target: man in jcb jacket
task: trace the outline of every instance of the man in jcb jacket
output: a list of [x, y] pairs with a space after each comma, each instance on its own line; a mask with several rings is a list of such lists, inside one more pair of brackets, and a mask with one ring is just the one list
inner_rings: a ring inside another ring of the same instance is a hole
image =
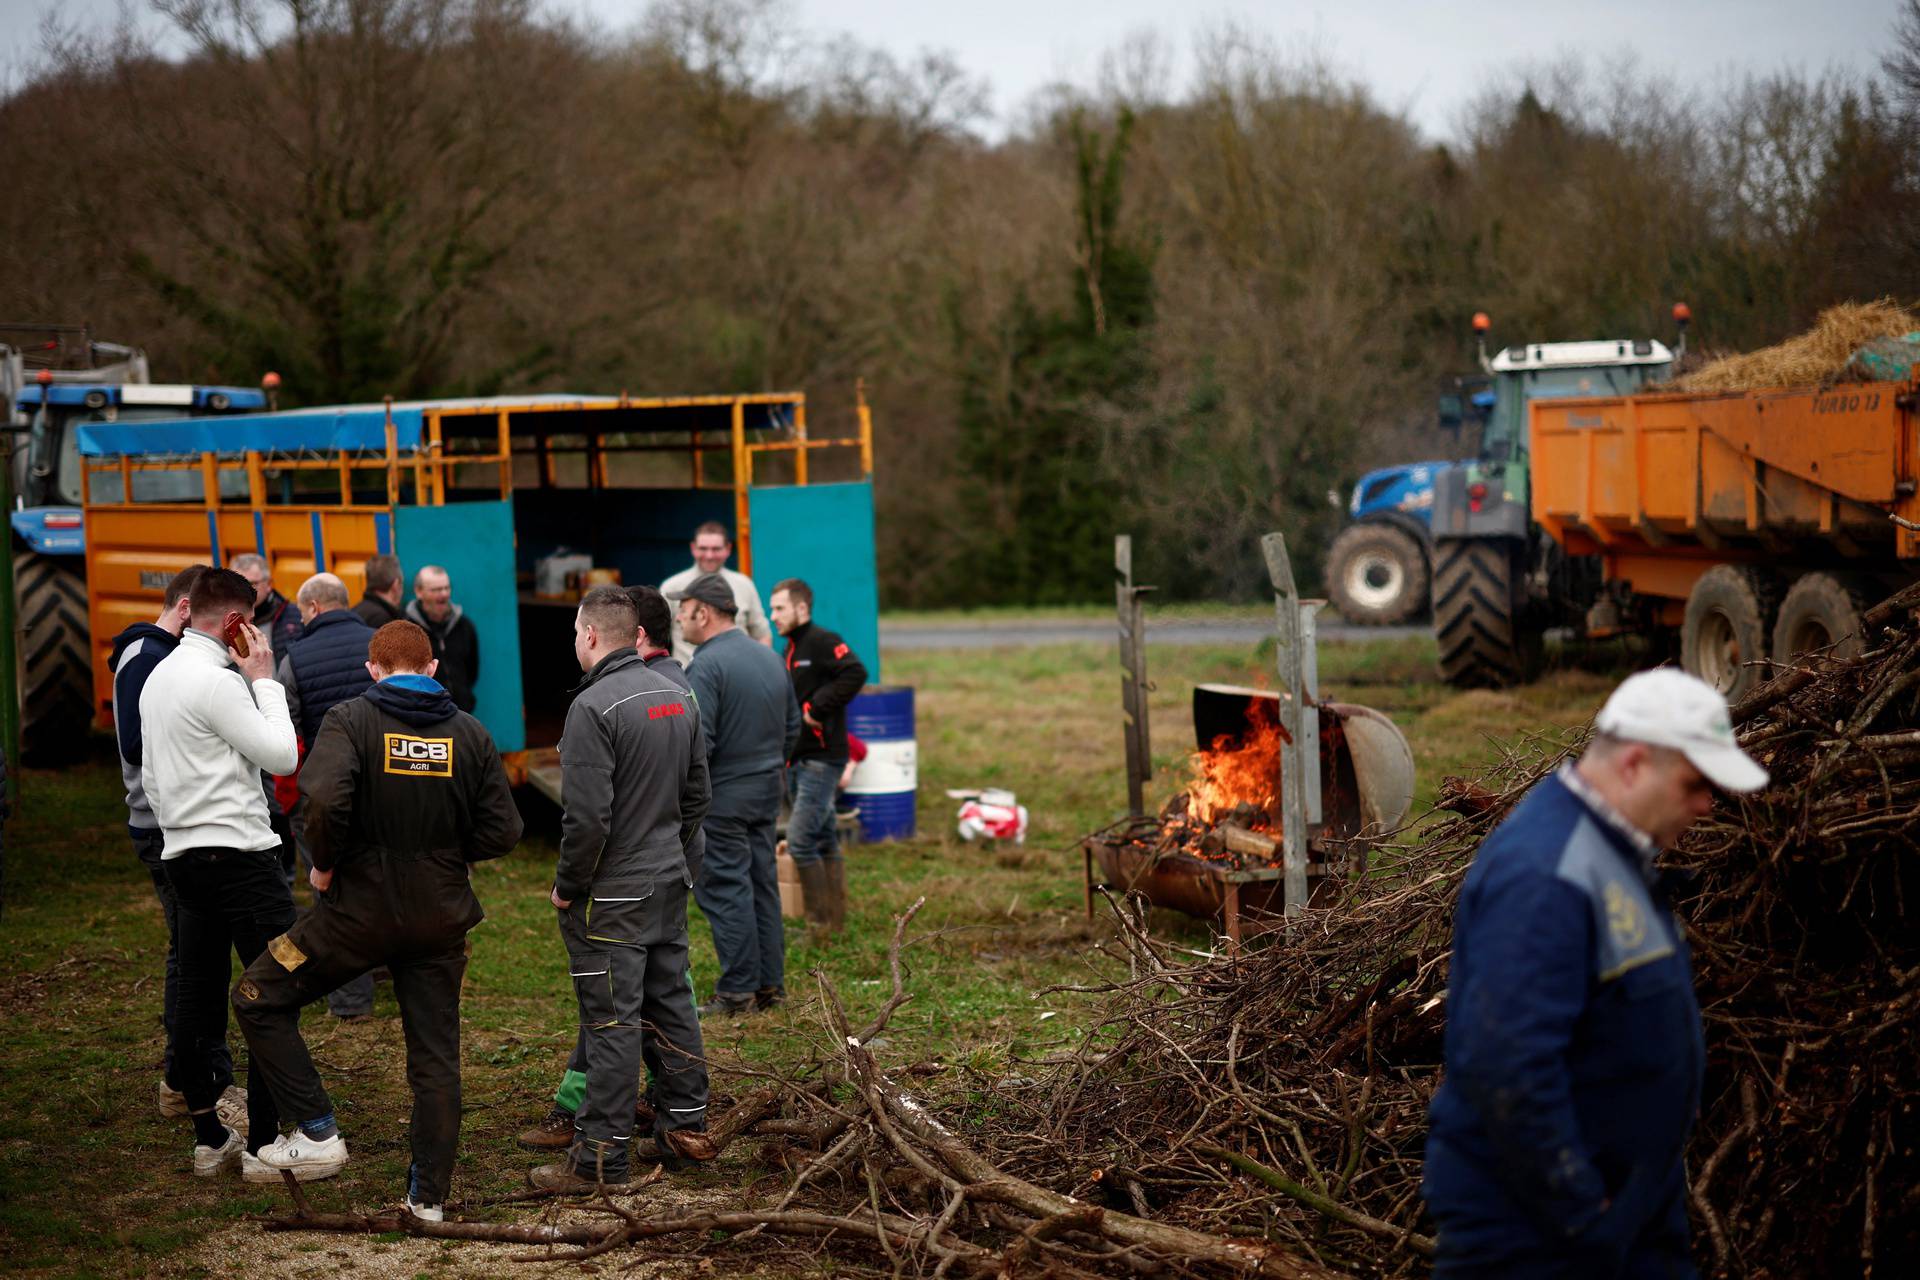
[[347, 1161], [329, 1098], [298, 1029], [299, 1010], [352, 977], [383, 964], [390, 969], [405, 1031], [408, 1077], [414, 1096], [409, 1132], [413, 1156], [405, 1199], [410, 1212], [427, 1221], [440, 1221], [455, 1158], [460, 1118], [459, 997], [466, 964], [465, 936], [485, 915], [471, 887], [469, 865], [511, 852], [523, 828], [492, 736], [435, 682], [430, 640], [418, 625], [403, 620], [382, 626], [369, 645], [368, 669], [377, 684], [327, 713], [302, 774], [311, 880], [320, 904], [259, 955], [233, 990], [234, 1010], [282, 1114], [297, 1120], [299, 1128], [242, 1165], [248, 1181], [278, 1181], [283, 1169], [303, 1179], [331, 1176]]
[[785, 664], [803, 719], [802, 731], [789, 759], [788, 784], [791, 806], [788, 827], [788, 849], [801, 880], [809, 925], [817, 931], [830, 932], [840, 929], [845, 917], [845, 865], [838, 846], [835, 806], [838, 783], [849, 758], [846, 707], [866, 683], [867, 669], [839, 635], [812, 622], [813, 592], [805, 581], [795, 578], [777, 583], [771, 598], [771, 617], [786, 641]]
[[708, 1080], [702, 1039], [687, 980], [687, 851], [710, 804], [708, 770], [694, 708], [686, 691], [646, 667], [635, 647], [637, 620], [632, 600], [621, 588], [606, 586], [587, 592], [575, 617], [575, 656], [586, 675], [569, 711], [560, 744], [564, 817], [552, 895], [573, 978], [585, 1051], [586, 1088], [577, 1113], [577, 1136], [563, 1159], [529, 1172], [535, 1188], [556, 1189], [628, 1181], [645, 1028], [652, 1030], [659, 1055], [654, 1132], [660, 1160], [669, 1165], [714, 1158], [715, 1148], [705, 1134]]

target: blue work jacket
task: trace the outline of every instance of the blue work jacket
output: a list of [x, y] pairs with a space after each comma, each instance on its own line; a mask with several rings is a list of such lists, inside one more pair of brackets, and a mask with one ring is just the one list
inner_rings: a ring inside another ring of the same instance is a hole
[[1620, 825], [1556, 774], [1539, 783], [1482, 845], [1458, 898], [1449, 984], [1444, 1080], [1431, 1105], [1424, 1191], [1440, 1234], [1436, 1276], [1689, 1277], [1682, 1156], [1699, 1103], [1705, 1048], [1687, 946], [1650, 859]]

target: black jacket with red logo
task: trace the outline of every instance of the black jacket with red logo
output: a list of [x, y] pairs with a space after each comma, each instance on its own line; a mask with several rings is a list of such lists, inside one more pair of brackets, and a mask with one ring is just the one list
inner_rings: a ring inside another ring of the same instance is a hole
[[846, 707], [867, 683], [868, 671], [838, 634], [807, 622], [788, 634], [785, 663], [803, 714], [820, 725], [803, 723], [800, 738], [791, 755], [792, 762], [815, 759], [842, 766], [848, 759]]

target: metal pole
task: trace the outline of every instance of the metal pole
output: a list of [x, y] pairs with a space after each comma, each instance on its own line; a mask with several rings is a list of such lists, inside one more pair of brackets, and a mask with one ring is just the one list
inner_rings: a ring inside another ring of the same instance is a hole
[[1144, 700], [1138, 678], [1138, 648], [1144, 639], [1138, 632], [1139, 607], [1132, 579], [1131, 537], [1117, 534], [1115, 541], [1115, 577], [1120, 659], [1122, 674], [1123, 739], [1125, 750], [1129, 815], [1144, 816], [1145, 765], [1141, 758], [1141, 736], [1137, 729], [1145, 720]]
[[1302, 648], [1301, 607], [1283, 534], [1276, 532], [1263, 537], [1262, 548], [1275, 596], [1278, 674], [1282, 696], [1279, 709], [1282, 727], [1290, 745], [1283, 752], [1282, 791], [1284, 914], [1291, 917], [1302, 913], [1308, 899], [1306, 833], [1306, 772], [1303, 748], [1307, 691]]
[[1135, 585], [1132, 578], [1131, 538], [1127, 535], [1116, 535], [1116, 597], [1122, 676], [1123, 727], [1130, 815], [1144, 816], [1144, 786], [1152, 774], [1149, 711], [1150, 682], [1147, 677], [1144, 596], [1155, 588]]

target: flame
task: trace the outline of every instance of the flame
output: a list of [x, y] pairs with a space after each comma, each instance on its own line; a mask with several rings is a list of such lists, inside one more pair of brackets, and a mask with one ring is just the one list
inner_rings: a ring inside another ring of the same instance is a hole
[[1223, 734], [1216, 738], [1211, 749], [1190, 756], [1192, 779], [1187, 789], [1189, 815], [1209, 826], [1226, 817], [1238, 804], [1252, 804], [1267, 814], [1278, 806], [1283, 746], [1287, 737], [1268, 705], [1256, 701], [1248, 707], [1248, 730], [1242, 735]]

